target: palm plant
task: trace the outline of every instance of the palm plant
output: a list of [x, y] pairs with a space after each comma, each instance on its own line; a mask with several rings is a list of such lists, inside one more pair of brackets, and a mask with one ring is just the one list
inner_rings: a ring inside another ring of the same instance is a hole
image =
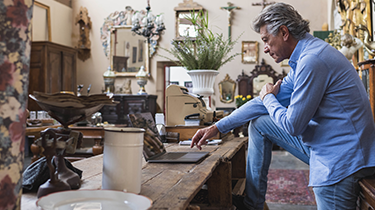
[[161, 56], [183, 66], [188, 70], [195, 70], [204, 69], [217, 70], [226, 63], [234, 59], [239, 53], [228, 55], [238, 40], [232, 41], [223, 37], [223, 34], [215, 34], [208, 28], [208, 13], [205, 14], [202, 10], [198, 12], [192, 11], [190, 16], [184, 17], [191, 22], [198, 34], [195, 39], [184, 35], [183, 40], [173, 40], [171, 49], [162, 48], [175, 57], [178, 61], [178, 62], [166, 56]]

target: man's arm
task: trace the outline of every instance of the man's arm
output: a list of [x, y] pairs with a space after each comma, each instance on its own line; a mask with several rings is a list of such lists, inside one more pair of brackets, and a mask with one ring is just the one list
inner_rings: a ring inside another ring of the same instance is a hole
[[[255, 119], [260, 116], [269, 114], [262, 101], [258, 96], [234, 111], [228, 116], [222, 119], [215, 124], [221, 133], [226, 133], [235, 128], [244, 124], [253, 119]], [[292, 69], [288, 74], [283, 80], [280, 86], [280, 90], [276, 97], [279, 102], [281, 106], [287, 107], [289, 105], [290, 101], [291, 94], [293, 90], [293, 82], [292, 80], [294, 73]]]
[[199, 150], [201, 150], [201, 146], [207, 144], [207, 142], [206, 140], [215, 136], [216, 136], [219, 131], [216, 126], [217, 125], [211, 125], [211, 126], [201, 129], [198, 130], [195, 134], [192, 139], [191, 145], [191, 148], [194, 147], [195, 144]]
[[[198, 130], [192, 139], [191, 148], [195, 145], [201, 150], [201, 145], [206, 144], [206, 140], [214, 136], [219, 132], [226, 133], [235, 128], [246, 123], [247, 122], [260, 116], [268, 114], [267, 110], [263, 104], [262, 100], [258, 96], [237, 109], [228, 116], [218, 121], [216, 124], [206, 128]], [[291, 70], [287, 76], [283, 80], [280, 86], [280, 90], [277, 95], [277, 99], [282, 106], [288, 106], [290, 101], [290, 97], [293, 90], [293, 84], [292, 79], [293, 71]]]
[[293, 92], [291, 96], [289, 108], [287, 108], [281, 105], [277, 98], [274, 97], [273, 94], [269, 94], [264, 97], [263, 102], [269, 113], [272, 120], [280, 127], [291, 135], [300, 135], [306, 128], [309, 122], [313, 117], [318, 108], [325, 93], [330, 79], [329, 72], [323, 61], [315, 55], [309, 55], [300, 60], [296, 71], [295, 72]]

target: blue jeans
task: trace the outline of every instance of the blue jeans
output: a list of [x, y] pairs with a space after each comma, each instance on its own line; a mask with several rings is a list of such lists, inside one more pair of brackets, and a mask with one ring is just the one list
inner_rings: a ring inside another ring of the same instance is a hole
[[[302, 141], [300, 136], [292, 136], [277, 126], [267, 114], [251, 121], [249, 125], [249, 133], [248, 152], [246, 174], [246, 196], [244, 200], [245, 205], [251, 209], [257, 209], [262, 210], [264, 205], [267, 188], [267, 176], [271, 160], [272, 152], [272, 143], [277, 144], [305, 163], [309, 164], [310, 151], [309, 147], [305, 146]], [[355, 173], [336, 184], [329, 186], [313, 187], [316, 198], [318, 210], [349, 209], [355, 209], [356, 200], [359, 194], [359, 189], [358, 180], [375, 172], [375, 168], [367, 168]]]

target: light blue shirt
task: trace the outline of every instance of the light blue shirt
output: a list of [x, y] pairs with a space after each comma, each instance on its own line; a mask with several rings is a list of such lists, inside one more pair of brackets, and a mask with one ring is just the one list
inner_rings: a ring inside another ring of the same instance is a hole
[[279, 93], [276, 97], [272, 94], [266, 95], [263, 101], [258, 97], [250, 101], [236, 110], [232, 114], [216, 123], [220, 132], [225, 133], [247, 122], [260, 116], [269, 114], [272, 120], [281, 128], [293, 136], [301, 135], [303, 143], [310, 147], [310, 186], [322, 186], [334, 184], [362, 168], [375, 166], [375, 127], [369, 100], [363, 84], [352, 64], [337, 50], [325, 42], [307, 33], [304, 39], [299, 41], [289, 60], [291, 70], [282, 82]]

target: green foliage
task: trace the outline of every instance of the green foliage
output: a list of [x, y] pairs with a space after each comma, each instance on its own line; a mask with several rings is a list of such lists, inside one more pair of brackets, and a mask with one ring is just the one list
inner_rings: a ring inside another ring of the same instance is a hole
[[[195, 40], [187, 36], [183, 37], [183, 40], [173, 40], [171, 49], [161, 48], [163, 49], [172, 55], [178, 60], [177, 64], [184, 66], [188, 70], [195, 70], [204, 69], [217, 70], [226, 63], [232, 60], [241, 53], [237, 53], [229, 56], [230, 51], [232, 50], [238, 39], [232, 41], [223, 37], [223, 34], [215, 34], [208, 28], [208, 13], [204, 14], [203, 10], [195, 13], [195, 11], [191, 11], [191, 16], [184, 17], [191, 22], [197, 31], [198, 35]], [[175, 62], [175, 60], [165, 56], [161, 56], [171, 61]]]
[[240, 95], [237, 95], [233, 98], [235, 98], [236, 107], [238, 108], [244, 104], [252, 99], [251, 95], [244, 96]]

